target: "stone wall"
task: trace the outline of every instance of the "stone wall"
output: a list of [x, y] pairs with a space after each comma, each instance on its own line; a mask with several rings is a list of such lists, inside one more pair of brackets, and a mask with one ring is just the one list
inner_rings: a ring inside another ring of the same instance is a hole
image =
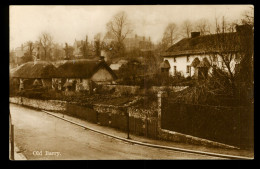
[[[132, 94], [136, 95], [137, 94], [141, 94], [141, 95], [145, 93], [145, 89], [141, 89], [140, 86], [136, 86], [118, 85], [103, 85], [103, 89], [108, 90], [110, 90], [115, 89], [115, 93], [124, 94]], [[170, 90], [175, 92], [183, 90], [189, 86], [152, 86], [149, 90], [148, 88], [148, 92], [157, 93], [160, 91], [165, 90]]]
[[218, 147], [227, 148], [236, 148], [236, 147], [225, 144], [220, 143], [212, 141], [205, 139], [200, 138], [176, 132], [162, 129], [159, 129], [158, 132], [158, 137], [163, 140], [167, 140], [177, 142], [193, 144], [198, 145], [202, 145]]
[[131, 104], [132, 104], [138, 100], [139, 99], [137, 99], [124, 106], [103, 105], [101, 104], [94, 104], [93, 109], [97, 112], [98, 116], [98, 120], [99, 124], [112, 127], [126, 131], [127, 131], [127, 120], [129, 120], [129, 129], [130, 133], [134, 134], [141, 135], [153, 138], [157, 138], [157, 114], [156, 110], [148, 109], [143, 109], [136, 107], [132, 107]]
[[12, 103], [20, 104], [25, 106], [29, 106], [34, 108], [46, 110], [51, 111], [65, 111], [66, 109], [66, 104], [68, 104], [64, 101], [52, 100], [44, 100], [32, 99], [21, 97], [12, 97], [8, 100]]

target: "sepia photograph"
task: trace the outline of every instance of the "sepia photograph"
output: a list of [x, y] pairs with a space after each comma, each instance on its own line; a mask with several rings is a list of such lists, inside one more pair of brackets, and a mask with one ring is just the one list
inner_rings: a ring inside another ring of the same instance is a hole
[[41, 160], [200, 160], [251, 160], [255, 159], [254, 143], [254, 5], [196, 5], [9, 5], [9, 160], [14, 161]]

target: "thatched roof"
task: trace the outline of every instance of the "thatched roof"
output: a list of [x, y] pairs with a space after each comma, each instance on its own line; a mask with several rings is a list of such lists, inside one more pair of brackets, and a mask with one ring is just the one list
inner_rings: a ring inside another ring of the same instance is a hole
[[196, 57], [191, 64], [192, 67], [196, 67], [200, 64], [200, 60]]
[[35, 62], [28, 62], [24, 64], [23, 64], [16, 68], [11, 70], [10, 73], [10, 77], [21, 78], [51, 78], [60, 77], [60, 73], [58, 69], [51, 63], [46, 61], [37, 61]]
[[63, 61], [61, 62], [63, 63], [59, 64], [58, 69], [61, 73], [61, 78], [91, 78], [93, 74], [95, 74], [99, 69], [103, 68], [110, 72], [111, 74], [114, 78], [115, 79], [117, 78], [116, 75], [108, 65], [103, 61], [93, 61], [82, 59], [78, 60], [71, 60]]
[[180, 56], [184, 55], [197, 54], [202, 54], [214, 52], [218, 52], [219, 49], [217, 44], [221, 43], [221, 44], [227, 48], [227, 50], [236, 50], [236, 48], [234, 44], [236, 44], [238, 40], [238, 35], [235, 31], [234, 33], [229, 33], [217, 34], [200, 36], [192, 38], [185, 38], [173, 45], [165, 51], [162, 55], [165, 57]]
[[160, 64], [160, 68], [162, 68], [169, 69], [170, 67], [169, 61], [167, 60], [166, 60], [161, 63]]
[[203, 58], [203, 60], [199, 63], [200, 64], [196, 66], [198, 67], [210, 67], [210, 63], [207, 58]]

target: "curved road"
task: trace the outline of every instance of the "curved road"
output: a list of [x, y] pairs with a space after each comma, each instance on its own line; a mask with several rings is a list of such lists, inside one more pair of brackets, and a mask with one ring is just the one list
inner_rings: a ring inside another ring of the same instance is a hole
[[81, 127], [72, 124], [39, 111], [10, 103], [10, 110], [12, 117], [12, 121], [14, 125], [15, 143], [28, 160], [92, 160], [105, 159], [109, 160], [116, 159], [220, 159], [220, 158], [183, 152], [161, 149], [137, 145], [121, 141], [87, 130], [85, 130]]

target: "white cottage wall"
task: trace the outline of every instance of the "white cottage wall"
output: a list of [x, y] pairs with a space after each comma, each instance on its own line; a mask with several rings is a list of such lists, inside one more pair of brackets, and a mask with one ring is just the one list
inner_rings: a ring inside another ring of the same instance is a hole
[[[193, 61], [196, 57], [201, 61], [202, 61], [205, 56], [211, 63], [212, 58], [211, 56], [204, 54], [202, 55], [189, 55], [189, 61], [187, 61], [187, 55], [181, 56], [176, 57], [174, 62], [174, 57], [164, 57], [164, 61], [167, 60], [168, 60], [170, 65], [170, 69], [169, 72], [171, 76], [174, 76], [174, 66], [176, 66], [176, 68], [177, 72], [181, 72], [181, 73], [184, 77], [193, 76], [195, 72], [195, 70], [192, 66], [190, 72], [192, 73], [187, 73], [187, 66], [190, 66]], [[213, 62], [217, 67], [222, 68], [223, 64], [224, 64], [221, 57], [218, 54], [217, 59], [215, 62]], [[231, 66], [231, 70], [234, 74], [235, 68], [235, 66], [238, 62], [234, 59], [233, 59], [230, 64]], [[210, 74], [212, 72], [212, 68], [210, 68], [209, 70]], [[226, 67], [225, 70], [226, 71], [228, 71]]]

